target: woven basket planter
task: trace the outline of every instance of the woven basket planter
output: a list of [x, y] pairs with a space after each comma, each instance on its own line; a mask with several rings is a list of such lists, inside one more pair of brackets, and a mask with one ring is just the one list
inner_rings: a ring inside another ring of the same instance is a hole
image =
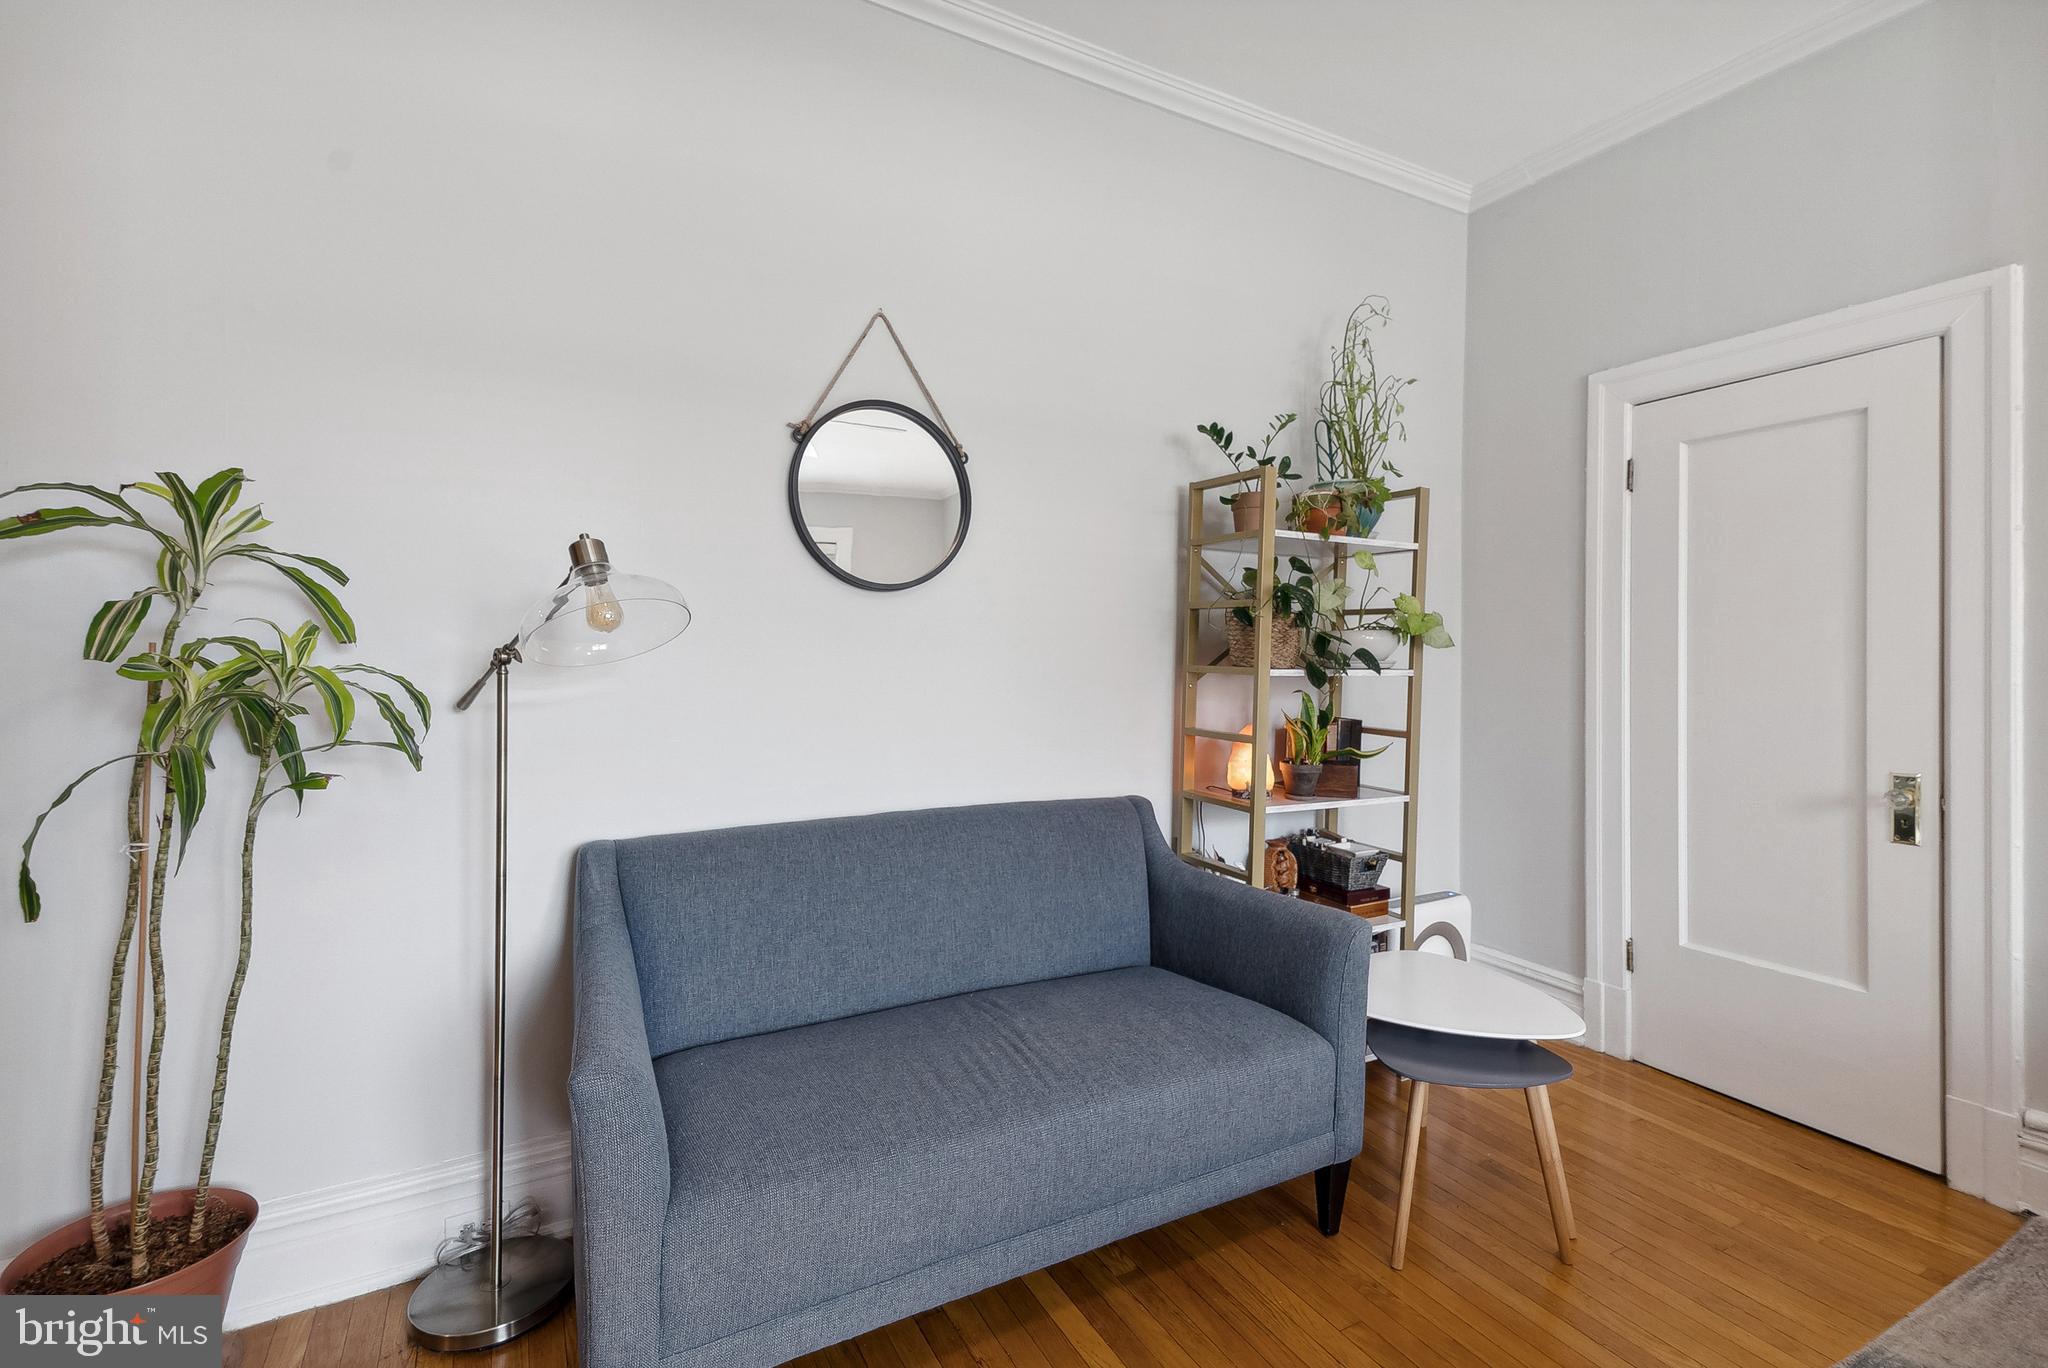
[[[1277, 669], [1299, 668], [1301, 664], [1302, 632], [1297, 624], [1276, 619], [1270, 625], [1270, 667]], [[1234, 614], [1226, 614], [1224, 620], [1224, 636], [1230, 665], [1249, 668], [1255, 664], [1256, 631], [1254, 626], [1241, 623]]]

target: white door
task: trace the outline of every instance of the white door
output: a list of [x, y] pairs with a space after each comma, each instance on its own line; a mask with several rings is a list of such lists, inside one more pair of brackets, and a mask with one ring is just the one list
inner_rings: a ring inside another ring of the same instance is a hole
[[[1632, 415], [1629, 616], [1630, 866], [1634, 1056], [1657, 1067], [1931, 1171], [1942, 1169], [1941, 861], [1941, 343], [1932, 338], [1635, 407]], [[1899, 843], [1889, 796], [1893, 774], [1919, 776], [1919, 844]]]

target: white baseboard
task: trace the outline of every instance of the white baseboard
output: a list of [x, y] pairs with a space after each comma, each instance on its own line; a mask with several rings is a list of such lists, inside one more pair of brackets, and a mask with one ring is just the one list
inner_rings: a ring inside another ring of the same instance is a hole
[[1584, 999], [1581, 980], [1574, 976], [1498, 950], [1475, 944], [1469, 950], [1469, 959], [1531, 984], [1555, 998], [1583, 1016]]
[[[486, 1156], [478, 1154], [407, 1172], [320, 1189], [265, 1203], [242, 1258], [224, 1328], [237, 1329], [403, 1282], [430, 1269], [438, 1243], [463, 1223], [479, 1218], [487, 1204]], [[547, 1234], [567, 1232], [571, 1212], [570, 1145], [566, 1133], [512, 1145], [505, 1156], [507, 1205], [530, 1198], [540, 1206]]]
[[[2027, 1140], [2023, 1128], [2023, 1114], [1992, 1109], [1972, 1100], [1950, 1096], [1944, 1099], [1946, 1178], [1952, 1188], [2012, 1211], [2023, 1205]], [[2048, 1148], [2048, 1135], [2043, 1135], [2036, 1142]], [[2048, 1163], [2048, 1153], [2038, 1157]]]
[[1632, 1059], [1630, 1028], [1630, 991], [1624, 986], [1605, 983], [1589, 976], [1583, 983], [1584, 1017], [1589, 1028], [1583, 1042], [1587, 1047], [1621, 1059]]
[[2018, 1206], [2039, 1215], [2048, 1216], [2048, 1113], [2029, 1109], [2025, 1115], [2025, 1127], [2019, 1137], [2019, 1181]]

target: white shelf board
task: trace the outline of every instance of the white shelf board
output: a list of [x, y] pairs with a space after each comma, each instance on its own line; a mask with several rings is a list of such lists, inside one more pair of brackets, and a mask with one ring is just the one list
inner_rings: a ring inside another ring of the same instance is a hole
[[[1396, 790], [1361, 784], [1358, 796], [1349, 798], [1323, 797], [1305, 799], [1289, 798], [1280, 793], [1268, 795], [1264, 809], [1268, 815], [1322, 811], [1334, 809], [1402, 804], [1408, 802], [1408, 795]], [[1227, 792], [1205, 789], [1183, 789], [1183, 796], [1200, 801], [1245, 812], [1250, 812], [1250, 798], [1239, 798]]]
[[[1417, 542], [1336, 534], [1330, 536], [1287, 529], [1276, 529], [1274, 533], [1276, 554], [1299, 554], [1301, 549], [1332, 548], [1347, 552], [1368, 551], [1376, 554], [1396, 554], [1418, 550]], [[1259, 531], [1235, 532], [1203, 540], [1196, 545], [1205, 553], [1228, 551], [1256, 551], [1260, 537]]]
[[[1252, 667], [1224, 665], [1202, 665], [1189, 667], [1187, 672], [1196, 675], [1209, 675], [1214, 674], [1247, 676], [1254, 673]], [[1377, 673], [1361, 667], [1346, 673], [1342, 676], [1346, 681], [1376, 677], [1385, 678], [1413, 677], [1413, 669], [1385, 669]], [[1268, 671], [1269, 676], [1275, 678], [1306, 678], [1306, 672], [1299, 668], [1273, 668]]]

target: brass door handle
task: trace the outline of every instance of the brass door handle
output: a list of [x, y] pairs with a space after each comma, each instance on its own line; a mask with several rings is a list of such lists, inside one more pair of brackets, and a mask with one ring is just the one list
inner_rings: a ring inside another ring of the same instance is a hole
[[1892, 843], [1918, 846], [1921, 842], [1920, 834], [1921, 778], [1918, 774], [1893, 772], [1890, 777], [1891, 783], [1886, 795], [1892, 813], [1891, 838]]

